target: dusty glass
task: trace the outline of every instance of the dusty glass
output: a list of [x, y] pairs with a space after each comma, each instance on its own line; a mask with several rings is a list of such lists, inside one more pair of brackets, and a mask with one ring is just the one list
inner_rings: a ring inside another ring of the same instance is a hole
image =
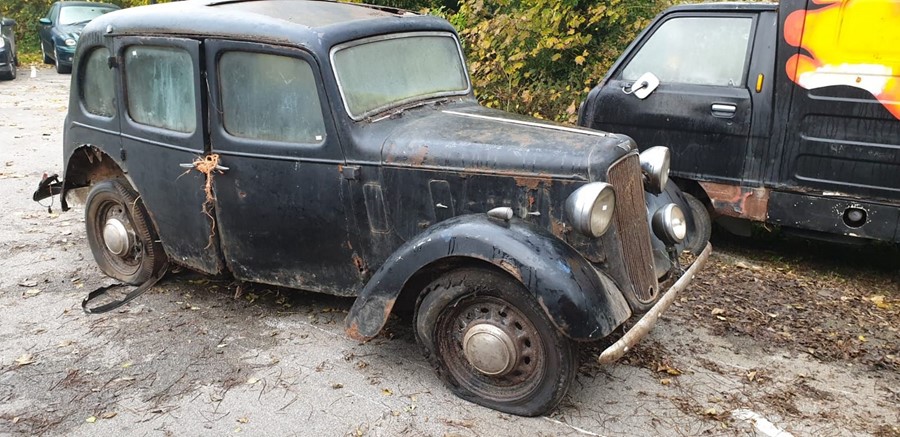
[[353, 118], [357, 118], [402, 103], [449, 94], [465, 94], [468, 89], [468, 79], [456, 40], [448, 35], [408, 35], [403, 37], [375, 40], [339, 49], [333, 55], [335, 72], [348, 110]]
[[635, 80], [644, 73], [651, 72], [659, 78], [661, 83], [677, 83], [742, 87], [752, 22], [752, 18], [730, 17], [684, 17], [667, 20], [651, 37], [624, 69], [621, 79], [628, 80]]
[[125, 74], [129, 116], [139, 123], [186, 133], [194, 132], [196, 126], [196, 107], [194, 81], [195, 73], [190, 55], [183, 50], [175, 48], [150, 46], [130, 46], [125, 51]]
[[92, 51], [87, 57], [82, 76], [82, 99], [85, 109], [90, 113], [101, 116], [112, 117], [115, 112], [115, 88], [113, 72], [108, 66], [109, 51], [102, 47]]
[[218, 62], [218, 68], [224, 125], [229, 134], [245, 138], [298, 143], [319, 143], [324, 140], [325, 128], [315, 77], [309, 64], [303, 60], [277, 55], [234, 51], [223, 54]]

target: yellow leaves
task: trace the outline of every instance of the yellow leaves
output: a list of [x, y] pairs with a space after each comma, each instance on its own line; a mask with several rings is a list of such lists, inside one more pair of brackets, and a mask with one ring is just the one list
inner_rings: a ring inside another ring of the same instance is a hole
[[587, 59], [583, 56], [580, 55], [575, 57], [575, 61], [576, 65], [583, 65], [586, 60]]
[[868, 299], [873, 302], [878, 309], [888, 310], [891, 309], [891, 304], [885, 300], [887, 298], [883, 295], [875, 295]]
[[678, 369], [673, 367], [666, 363], [659, 363], [657, 366], [657, 372], [664, 372], [672, 376], [678, 376], [683, 373]]
[[29, 353], [25, 353], [15, 360], [15, 364], [20, 367], [22, 366], [29, 365], [35, 363], [35, 360], [33, 355]]
[[95, 416], [91, 416], [85, 419], [87, 420], [84, 420], [88, 423], [94, 423], [98, 420], [97, 419]]
[[391, 389], [387, 388], [383, 388], [381, 393], [385, 396], [391, 396], [393, 395], [393, 391]]

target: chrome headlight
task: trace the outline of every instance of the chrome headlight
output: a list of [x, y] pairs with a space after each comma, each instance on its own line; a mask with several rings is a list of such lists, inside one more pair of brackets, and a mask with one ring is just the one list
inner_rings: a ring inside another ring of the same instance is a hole
[[5, 39], [2, 37], [0, 37], [0, 48], [3, 48], [5, 45]]
[[68, 38], [64, 41], [67, 46], [75, 46], [76, 44], [76, 40], [72, 38]]
[[566, 211], [569, 221], [576, 230], [590, 237], [598, 237], [604, 234], [612, 221], [615, 205], [615, 191], [611, 185], [603, 182], [593, 182], [580, 187], [569, 196], [566, 202]]
[[640, 162], [642, 171], [646, 178], [648, 190], [657, 195], [662, 192], [668, 180], [670, 165], [670, 153], [668, 148], [659, 146], [654, 146], [640, 153]]
[[685, 239], [687, 232], [687, 225], [684, 213], [676, 204], [670, 203], [658, 209], [654, 214], [652, 220], [652, 229], [657, 237], [669, 245], [673, 245], [681, 242]]

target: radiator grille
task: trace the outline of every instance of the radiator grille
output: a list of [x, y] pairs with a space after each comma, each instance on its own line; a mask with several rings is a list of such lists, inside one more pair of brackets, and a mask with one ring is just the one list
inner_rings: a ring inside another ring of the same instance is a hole
[[619, 239], [627, 272], [633, 286], [635, 296], [639, 302], [650, 302], [656, 298], [658, 293], [658, 285], [653, 264], [653, 258], [643, 188], [643, 184], [638, 156], [633, 154], [613, 165], [608, 172], [608, 182], [614, 187], [616, 194], [616, 208], [615, 219], [619, 233]]

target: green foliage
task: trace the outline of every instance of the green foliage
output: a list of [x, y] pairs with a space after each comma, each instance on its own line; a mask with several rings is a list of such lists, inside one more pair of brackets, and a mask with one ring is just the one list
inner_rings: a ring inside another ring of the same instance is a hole
[[577, 121], [577, 107], [592, 86], [596, 85], [624, 48], [650, 21], [655, 15], [671, 3], [665, 0], [604, 0], [600, 1], [570, 0], [461, 0], [458, 12], [446, 16], [457, 28], [463, 38], [475, 90], [481, 102], [487, 106], [570, 123]]
[[[16, 31], [16, 38], [19, 53], [39, 52], [38, 23], [39, 18], [45, 17], [55, 0], [3, 0], [0, 4], [0, 16], [13, 18], [17, 22]], [[115, 4], [123, 8], [150, 4], [152, 0], [104, 0], [103, 3]], [[156, 3], [164, 3], [171, 0], [157, 0]]]

